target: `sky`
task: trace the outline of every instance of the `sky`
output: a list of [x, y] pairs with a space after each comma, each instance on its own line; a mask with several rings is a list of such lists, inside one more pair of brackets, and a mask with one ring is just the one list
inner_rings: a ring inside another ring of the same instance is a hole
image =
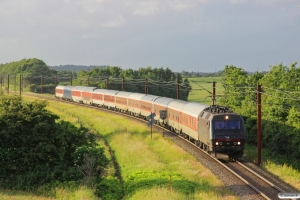
[[270, 67], [281, 63], [285, 66], [289, 66], [295, 62], [300, 62], [300, 0], [294, 0], [53, 0], [49, 1], [35, 0], [0, 0], [0, 63], [7, 63], [35, 57], [42, 60], [49, 66], [72, 64], [77, 65], [103, 65], [118, 66], [124, 69], [136, 69], [149, 66], [153, 68], [167, 67], [176, 72], [186, 71], [193, 72], [212, 72], [223, 70], [226, 65], [234, 65], [250, 72], [259, 71], [269, 71]]

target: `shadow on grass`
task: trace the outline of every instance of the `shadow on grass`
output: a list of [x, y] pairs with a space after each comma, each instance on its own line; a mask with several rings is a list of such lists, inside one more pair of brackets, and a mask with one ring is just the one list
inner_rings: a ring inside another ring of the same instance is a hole
[[196, 183], [185, 179], [178, 174], [172, 173], [163, 172], [147, 171], [142, 171], [134, 173], [133, 174], [129, 176], [125, 182], [124, 187], [126, 196], [130, 197], [136, 194], [134, 193], [143, 189], [148, 189], [154, 187], [154, 186], [165, 187], [175, 190], [185, 195], [190, 195], [194, 194], [196, 190], [200, 190], [202, 189], [206, 190], [212, 187], [210, 185], [209, 183], [204, 181], [200, 181], [200, 183]]
[[109, 141], [111, 141], [109, 140], [115, 136], [115, 135], [127, 133], [131, 135], [132, 136], [140, 136], [138, 137], [143, 138], [150, 137], [150, 129], [149, 131], [145, 130], [146, 131], [140, 131], [128, 130], [128, 128], [123, 128], [119, 127], [121, 128], [117, 128], [104, 136], [101, 136], [104, 138]]

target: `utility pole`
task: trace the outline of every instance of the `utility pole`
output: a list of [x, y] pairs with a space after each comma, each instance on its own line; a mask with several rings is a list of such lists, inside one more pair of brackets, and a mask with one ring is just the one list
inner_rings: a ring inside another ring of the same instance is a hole
[[124, 87], [124, 75], [122, 78], [122, 90], [123, 92], [125, 88]]
[[72, 87], [72, 75], [71, 73], [70, 80], [70, 84]]
[[40, 78], [41, 82], [41, 95], [42, 93], [42, 76], [43, 78], [42, 74]]
[[261, 163], [261, 85], [257, 85], [257, 141], [258, 155], [258, 159], [257, 164], [260, 165]]
[[[20, 95], [21, 97], [22, 85], [22, 75], [20, 75]], [[29, 84], [29, 86], [30, 86], [30, 85]]]
[[106, 89], [108, 89], [108, 77], [106, 77]]
[[8, 95], [9, 93], [9, 74], [7, 76], [8, 78], [8, 82], [7, 80], [8, 84]]
[[15, 77], [15, 84], [14, 82], [15, 88], [15, 95], [16, 93], [16, 73], [14, 79]]
[[[30, 76], [30, 80], [29, 85], [30, 88], [29, 89], [31, 93], [31, 86], [32, 80], [32, 76]], [[22, 82], [23, 82], [23, 81], [22, 80]]]
[[176, 93], [177, 99], [180, 99], [179, 86], [179, 79], [177, 77], [177, 87], [176, 91], [178, 91]]
[[145, 94], [149, 93], [147, 91], [147, 78], [145, 78], [144, 90]]
[[56, 89], [56, 78], [58, 77], [54, 76], [54, 86]]
[[212, 105], [215, 105], [216, 103], [216, 92], [215, 91], [216, 83], [217, 82], [213, 81], [213, 88], [212, 101]]

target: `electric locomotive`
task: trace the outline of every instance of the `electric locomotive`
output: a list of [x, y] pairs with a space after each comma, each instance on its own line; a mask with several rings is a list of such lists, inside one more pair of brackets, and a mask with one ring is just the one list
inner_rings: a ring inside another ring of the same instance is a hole
[[227, 154], [230, 160], [235, 160], [242, 157], [243, 155], [245, 139], [244, 128], [244, 122], [242, 117], [238, 114], [231, 112], [228, 107], [222, 107], [216, 105], [205, 108], [201, 114], [199, 120], [202, 127], [198, 127], [203, 130], [206, 129], [207, 135], [199, 139], [204, 142], [201, 143], [201, 147], [211, 153], [214, 153], [217, 158], [217, 153]]

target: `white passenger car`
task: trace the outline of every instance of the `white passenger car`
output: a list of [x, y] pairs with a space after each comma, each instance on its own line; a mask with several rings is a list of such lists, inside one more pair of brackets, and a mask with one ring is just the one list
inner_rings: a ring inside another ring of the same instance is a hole
[[180, 133], [181, 129], [180, 122], [182, 115], [182, 111], [184, 107], [185, 106], [189, 103], [188, 102], [180, 100], [173, 100], [175, 101], [171, 101], [168, 105], [167, 111], [168, 115], [168, 122], [169, 126], [171, 126], [175, 132]]
[[118, 92], [119, 92], [121, 91], [113, 90], [105, 90], [103, 94], [104, 102], [104, 106], [110, 109], [114, 109], [116, 106], [116, 104], [115, 97]]
[[143, 96], [145, 96], [145, 94], [137, 93], [133, 93], [128, 96], [128, 110], [131, 115], [139, 116], [141, 113], [140, 101]]
[[92, 92], [92, 97], [93, 105], [96, 105], [102, 107], [104, 104], [104, 100], [103, 96], [105, 91], [108, 91], [105, 89], [97, 89]]
[[167, 114], [167, 118], [166, 120], [162, 120], [160, 117], [160, 110], [162, 110], [167, 111], [167, 107], [170, 102], [173, 101], [174, 101], [174, 99], [165, 97], [160, 97], [156, 99], [155, 99], [153, 103], [153, 111], [156, 115], [154, 119], [157, 120], [161, 125], [164, 121], [165, 124], [168, 123], [168, 112]]
[[72, 99], [73, 101], [83, 103], [82, 98], [82, 92], [84, 88], [84, 86], [75, 86], [77, 87], [73, 88], [72, 93]]
[[82, 91], [82, 102], [86, 104], [92, 104], [92, 92], [96, 89], [98, 88], [96, 87], [84, 87]]
[[121, 91], [117, 93], [115, 97], [116, 99], [116, 107], [119, 111], [124, 112], [128, 111], [128, 96], [133, 93], [131, 92], [129, 92]]
[[158, 98], [159, 98], [159, 96], [151, 95], [147, 95], [149, 94], [142, 96], [140, 101], [141, 109], [141, 115], [145, 117], [149, 116], [152, 113], [150, 112], [154, 112], [153, 106], [153, 102]]
[[201, 123], [199, 120], [201, 112], [208, 106], [203, 104], [191, 102], [185, 105], [182, 111], [181, 120], [180, 119], [181, 122], [179, 127], [182, 131], [184, 133], [197, 140], [199, 139], [199, 123]]

